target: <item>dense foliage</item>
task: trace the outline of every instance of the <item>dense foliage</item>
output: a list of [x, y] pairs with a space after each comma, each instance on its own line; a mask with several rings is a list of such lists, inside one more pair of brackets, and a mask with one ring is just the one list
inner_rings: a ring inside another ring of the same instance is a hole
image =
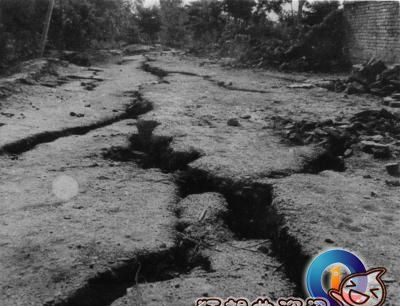
[[[56, 0], [51, 22], [47, 49], [83, 50], [89, 48], [108, 48], [130, 43], [161, 43], [168, 46], [184, 48], [199, 54], [236, 57], [242, 64], [262, 66], [279, 66], [283, 68], [302, 70], [327, 70], [344, 65], [345, 59], [343, 44], [344, 35], [340, 10], [338, 1], [299, 1], [301, 5], [299, 10], [290, 10], [290, 0], [195, 0], [186, 4], [181, 0], [160, 0], [159, 6], [147, 7], [143, 5], [143, 0]], [[0, 0], [0, 65], [18, 60], [34, 57], [38, 54], [39, 44], [49, 0]]]
[[[51, 21], [50, 30], [48, 39], [50, 48], [81, 50], [87, 48], [108, 45], [122, 40], [129, 41], [136, 41], [139, 35], [133, 14], [132, 2], [126, 0], [56, 0]], [[0, 0], [0, 52], [1, 56], [0, 63], [8, 63], [17, 60], [30, 58], [38, 54], [39, 46], [49, 0]]]

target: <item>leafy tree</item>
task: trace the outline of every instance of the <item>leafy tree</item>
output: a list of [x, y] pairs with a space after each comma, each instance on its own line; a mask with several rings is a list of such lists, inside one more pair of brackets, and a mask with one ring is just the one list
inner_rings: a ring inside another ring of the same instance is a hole
[[20, 58], [24, 59], [34, 55], [37, 52], [39, 45], [40, 34], [42, 30], [43, 21], [47, 7], [47, 2], [44, 0], [34, 0], [30, 1], [18, 0], [2, 0], [1, 4], [2, 18], [2, 27], [6, 41], [5, 44], [7, 45], [9, 58], [11, 60], [15, 58]]
[[137, 7], [137, 14], [138, 24], [140, 31], [146, 35], [151, 41], [155, 41], [158, 37], [158, 35], [161, 29], [161, 23], [160, 10], [157, 6], [147, 7], [141, 5]]
[[186, 38], [185, 25], [187, 19], [187, 15], [185, 10], [183, 4], [182, 0], [160, 0], [160, 12], [162, 24], [161, 29], [161, 38], [163, 43], [175, 47], [182, 47], [184, 44]]
[[[131, 0], [56, 0], [49, 33], [48, 46], [54, 48], [78, 50], [96, 46], [100, 46], [104, 43], [115, 43], [119, 41], [136, 41], [138, 33]], [[50, 0], [0, 0], [0, 7], [0, 56], [0, 62], [4, 63], [31, 58], [38, 54], [40, 40], [43, 29], [43, 24], [48, 6]]]
[[220, 35], [223, 29], [225, 24], [225, 20], [222, 16], [222, 6], [221, 2], [213, 0], [198, 0], [187, 6], [188, 23], [187, 21], [188, 28], [191, 33], [194, 40], [202, 40], [206, 38], [210, 39], [209, 43], [210, 42], [215, 42]]
[[258, 0], [257, 2], [255, 15], [256, 14], [257, 15], [263, 14], [264, 16], [268, 13], [274, 12], [275, 14], [279, 15], [281, 14], [283, 9], [282, 6], [285, 2], [289, 2], [286, 0]]
[[304, 6], [303, 17], [303, 23], [310, 26], [318, 24], [322, 22], [327, 15], [333, 11], [337, 10], [339, 8], [340, 4], [339, 0], [328, 0], [324, 1], [307, 1]]
[[252, 11], [254, 7], [256, 4], [255, 0], [223, 0], [223, 6], [225, 11], [231, 16], [235, 19], [239, 19], [245, 22], [249, 21], [252, 15]]
[[271, 20], [271, 13], [282, 17], [283, 11], [283, 4], [288, 2], [290, 0], [258, 0], [254, 11], [252, 17], [251, 22], [248, 29], [249, 33], [253, 39], [261, 39], [273, 36], [279, 36], [279, 33]]
[[136, 38], [136, 34], [132, 9], [132, 5], [129, 1], [121, 0], [57, 0], [50, 30], [50, 41], [59, 48], [76, 49], [84, 49], [92, 46], [93, 41], [101, 44], [103, 42], [115, 42], [121, 40], [129, 41]]

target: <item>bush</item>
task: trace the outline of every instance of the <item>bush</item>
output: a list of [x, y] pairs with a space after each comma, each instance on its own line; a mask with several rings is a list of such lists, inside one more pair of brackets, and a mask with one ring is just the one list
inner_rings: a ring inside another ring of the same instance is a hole
[[183, 47], [186, 43], [186, 35], [185, 26], [187, 19], [187, 14], [183, 4], [182, 0], [160, 0], [160, 12], [162, 24], [161, 29], [161, 40], [163, 44], [174, 47]]
[[340, 3], [338, 0], [326, 0], [324, 1], [320, 1], [306, 2], [304, 11], [303, 9], [303, 14], [301, 22], [309, 26], [312, 26], [323, 22], [324, 18], [332, 12], [339, 9]]
[[157, 41], [159, 36], [159, 32], [161, 31], [161, 22], [160, 9], [155, 6], [149, 8], [141, 6], [138, 6], [137, 11], [137, 22], [139, 30], [142, 35], [144, 41], [151, 42]]
[[[289, 0], [196, 0], [185, 6], [182, 0], [160, 0], [160, 7], [144, 7], [141, 0], [136, 0], [136, 6], [129, 0], [70, 0], [56, 2], [50, 28], [48, 45], [53, 48], [75, 50], [118, 46], [123, 42], [129, 43], [161, 41], [165, 45], [182, 48], [188, 48], [197, 53], [209, 54], [214, 51], [221, 56], [234, 56], [247, 65], [271, 66], [301, 70], [330, 70], [345, 67], [347, 57], [343, 53], [343, 32], [342, 15], [338, 1], [320, 1], [306, 2], [303, 10], [295, 15], [284, 11], [281, 6]], [[0, 65], [35, 56], [38, 49], [44, 20], [49, 0], [1, 0], [0, 5], [1, 22], [0, 27]], [[279, 21], [272, 21], [270, 15], [271, 11], [278, 15]]]
[[347, 54], [344, 53], [344, 37], [345, 37], [343, 21], [343, 10], [336, 10], [331, 12], [324, 18], [322, 22], [311, 27], [305, 29], [301, 35], [297, 43], [291, 46], [285, 53], [285, 61], [288, 62], [301, 59], [307, 69], [307, 70], [322, 71], [343, 70], [348, 68], [349, 63], [347, 59]]
[[250, 65], [279, 67], [286, 70], [313, 71], [323, 71], [344, 70], [349, 67], [347, 56], [344, 52], [344, 38], [343, 11], [338, 9], [339, 5], [339, 1], [326, 1], [324, 2], [318, 2], [306, 3], [306, 7], [303, 12], [304, 18], [300, 21], [297, 15], [275, 9], [279, 12], [279, 23], [271, 23], [267, 18], [259, 20], [255, 24], [254, 17], [247, 30], [250, 37], [251, 37], [249, 47], [246, 51], [239, 59]]
[[253, 8], [255, 7], [256, 3], [254, 0], [223, 0], [222, 4], [225, 12], [236, 20], [240, 20], [244, 22], [248, 22], [251, 19], [252, 15]]
[[[68, 1], [56, 1], [51, 22], [48, 40], [49, 47], [61, 49], [82, 50], [93, 46], [110, 45], [116, 45], [120, 41], [132, 42], [137, 40], [139, 32], [135, 24], [136, 20], [132, 8], [131, 2], [127, 0], [70, 0]], [[1, 0], [0, 5], [0, 44], [0, 62], [2, 66], [37, 56], [43, 29], [43, 24], [50, 0]]]
[[198, 0], [189, 4], [186, 8], [188, 17], [186, 24], [189, 40], [189, 48], [197, 53], [215, 48], [216, 45], [220, 39], [223, 30], [225, 25], [225, 19], [222, 15], [222, 3], [217, 1], [203, 0]]

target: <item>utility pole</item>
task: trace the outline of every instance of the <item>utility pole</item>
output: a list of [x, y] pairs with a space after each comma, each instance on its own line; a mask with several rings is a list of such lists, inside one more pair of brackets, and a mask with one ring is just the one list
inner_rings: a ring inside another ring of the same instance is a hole
[[47, 41], [47, 38], [51, 20], [52, 15], [54, 7], [55, 1], [56, 0], [49, 0], [49, 3], [45, 19], [42, 35], [41, 42], [40, 57], [43, 57]]

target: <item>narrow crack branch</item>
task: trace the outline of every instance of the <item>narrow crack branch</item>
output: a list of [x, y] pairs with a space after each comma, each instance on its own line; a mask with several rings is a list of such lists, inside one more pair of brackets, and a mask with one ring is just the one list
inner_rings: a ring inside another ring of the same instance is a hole
[[47, 131], [35, 134], [10, 143], [0, 147], [0, 155], [11, 154], [17, 155], [33, 149], [37, 145], [54, 141], [60, 138], [67, 137], [73, 135], [83, 135], [89, 132], [115, 123], [127, 119], [137, 118], [138, 116], [148, 112], [153, 109], [152, 104], [142, 98], [141, 94], [137, 91], [132, 95], [133, 101], [126, 107], [125, 111], [121, 114], [92, 123], [85, 125], [78, 126], [52, 131]]
[[265, 94], [266, 93], [271, 93], [270, 91], [264, 90], [251, 89], [247, 88], [237, 87], [230, 84], [226, 84], [225, 82], [214, 79], [208, 75], [203, 75], [190, 72], [173, 70], [172, 71], [168, 71], [158, 67], [153, 66], [149, 64], [150, 60], [146, 57], [146, 61], [142, 63], [142, 69], [147, 72], [151, 73], [156, 76], [161, 80], [162, 80], [169, 75], [174, 74], [179, 74], [187, 76], [198, 77], [204, 80], [208, 81], [214, 85], [222, 88], [227, 90], [244, 92]]

